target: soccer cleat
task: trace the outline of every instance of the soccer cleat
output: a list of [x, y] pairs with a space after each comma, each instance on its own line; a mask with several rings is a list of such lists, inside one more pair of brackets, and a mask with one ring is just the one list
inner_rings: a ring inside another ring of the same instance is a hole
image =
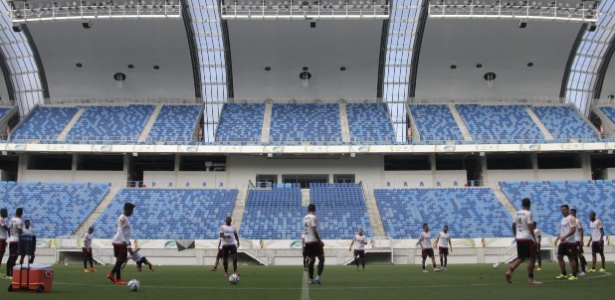
[[577, 280], [579, 279], [575, 276], [571, 276], [567, 279], [569, 280], [573, 281], [571, 280]]
[[109, 279], [114, 283], [116, 283], [116, 280], [112, 273], [109, 273], [107, 276], [108, 280]]
[[228, 277], [229, 276], [227, 272], [225, 272], [224, 275], [224, 277]]
[[423, 270], [422, 272], [424, 273], [428, 273], [428, 270], [424, 269]]
[[598, 271], [602, 273], [603, 273], [607, 271], [603, 268], [602, 268]]
[[441, 270], [443, 271], [447, 271], [447, 268], [446, 267], [442, 267]]
[[555, 278], [558, 279], [566, 279], [569, 278], [565, 275], [564, 274], [560, 274], [560, 275]]
[[512, 277], [510, 272], [506, 272], [505, 275], [506, 281], [510, 284], [512, 284], [511, 277]]
[[233, 274], [239, 276], [240, 274], [238, 272], [234, 272]]
[[119, 285], [125, 285], [128, 283], [122, 280], [123, 279], [118, 279], [115, 283]]
[[84, 273], [86, 273], [91, 272], [87, 269], [84, 269]]
[[91, 269], [90, 267], [90, 271], [93, 272], [97, 272], [97, 270], [96, 269], [92, 267]]
[[218, 271], [217, 270], [217, 268], [213, 268], [209, 271], [214, 272]]
[[540, 267], [535, 268], [536, 271], [540, 271], [543, 269]]
[[596, 269], [595, 268], [591, 268], [587, 270], [588, 273], [592, 273], [596, 272]]
[[434, 268], [434, 272], [440, 272], [441, 270], [437, 268]]
[[320, 285], [321, 284], [321, 280], [320, 276], [317, 276], [314, 280], [316, 283]]
[[315, 280], [311, 279], [308, 281], [308, 284], [317, 284], [317, 282]]
[[542, 284], [542, 282], [531, 279], [532, 280], [528, 280], [528, 284], [532, 285], [541, 284]]
[[585, 276], [588, 275], [584, 272], [582, 272], [578, 275], [581, 276]]

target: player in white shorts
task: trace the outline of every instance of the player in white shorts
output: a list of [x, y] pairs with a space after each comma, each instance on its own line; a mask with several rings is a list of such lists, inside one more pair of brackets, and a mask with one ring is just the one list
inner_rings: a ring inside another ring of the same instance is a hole
[[[9, 230], [8, 225], [7, 216], [8, 218], [8, 211], [6, 208], [2, 208], [1, 210], [0, 208], [0, 265], [1, 267], [3, 257], [5, 253], [7, 247], [8, 231]], [[0, 273], [0, 278], [6, 275], [4, 275], [4, 274]]]
[[583, 241], [584, 231], [581, 219], [577, 217], [577, 209], [571, 209], [570, 212], [575, 219], [577, 223], [576, 222], [577, 227], [575, 233], [575, 242], [577, 253], [576, 262], [577, 266], [581, 265], [581, 271], [578, 276], [585, 276], [586, 274], [585, 272], [587, 263], [585, 258], [583, 254], [583, 245], [584, 245]]
[[434, 256], [434, 252], [432, 246], [431, 238], [431, 234], [429, 231], [429, 227], [426, 222], [423, 226], [423, 231], [420, 233], [419, 242], [422, 252], [422, 268], [424, 273], [428, 272], [426, 269], [426, 258], [429, 257], [431, 258], [435, 273], [441, 271], [437, 268]]
[[[324, 250], [323, 252], [324, 244], [319, 236], [318, 227], [318, 219], [315, 214], [316, 208], [314, 204], [308, 204], [308, 214], [304, 216], [302, 221], [304, 229], [305, 253], [309, 260], [308, 267], [308, 271], [309, 279], [308, 284], [321, 284], [321, 275], [324, 269]], [[316, 257], [320, 258], [319, 259], [317, 278], [314, 278], [314, 266]]]
[[238, 234], [234, 226], [231, 225], [232, 221], [231, 217], [227, 216], [225, 220], [225, 225], [222, 225], [220, 229], [220, 238], [222, 238], [223, 260], [223, 264], [225, 271], [224, 276], [228, 278], [228, 261], [229, 255], [232, 256], [233, 262], [234, 274], [239, 275], [237, 271], [237, 249], [240, 244]]
[[[556, 279], [560, 279], [577, 280], [578, 267], [575, 260], [577, 247], [575, 242], [576, 222], [575, 218], [569, 213], [569, 205], [562, 205], [560, 209], [563, 217], [560, 223], [560, 235], [554, 240], [554, 245], [558, 247], [557, 255], [558, 261], [560, 267], [561, 273]], [[568, 277], [566, 271], [565, 263], [563, 257], [567, 255], [571, 268], [572, 275]], [[559, 246], [558, 246], [558, 241], [560, 241]]]
[[453, 249], [452, 250], [451, 236], [448, 232], [448, 227], [446, 224], [443, 229], [438, 235], [436, 242], [437, 247], [438, 245], [441, 268], [441, 270], [447, 271], [447, 260], [450, 250], [451, 254]]
[[602, 221], [596, 218], [596, 212], [590, 212], [589, 216], [591, 223], [590, 222], [591, 234], [590, 239], [587, 245], [588, 247], [591, 243], [592, 255], [592, 268], [587, 272], [596, 272], [595, 267], [597, 258], [595, 254], [600, 254], [601, 258], [602, 267], [598, 272], [606, 272], [605, 258], [604, 253], [604, 241], [603, 239], [604, 235], [604, 231]]
[[8, 226], [9, 228], [9, 239], [8, 237], [9, 245], [9, 258], [7, 262], [7, 273], [6, 277], [9, 279], [12, 279], [13, 272], [13, 268], [16, 264], [18, 257], [18, 250], [19, 240], [23, 230], [23, 222], [21, 218], [23, 214], [23, 208], [17, 208], [15, 215], [10, 221]]
[[354, 245], [354, 249], [353, 256], [355, 263], [357, 267], [357, 271], [359, 271], [359, 263], [358, 259], [360, 258], [362, 261], [362, 266], [363, 272], [365, 269], [365, 261], [366, 263], [365, 254], [365, 245], [367, 244], [367, 240], [366, 236], [363, 235], [363, 229], [359, 227], [358, 233], [359, 234], [355, 235], [350, 245], [349, 250], [350, 251], [351, 250], [353, 245]]
[[506, 281], [510, 284], [512, 281], [512, 275], [515, 269], [527, 258], [528, 284], [539, 284], [542, 282], [535, 281], [533, 272], [534, 268], [534, 264], [536, 237], [535, 239], [534, 230], [533, 216], [530, 211], [531, 205], [531, 200], [525, 197], [522, 201], [522, 210], [517, 211], [514, 217], [512, 227], [517, 247], [517, 258], [512, 263], [509, 269], [505, 274]]

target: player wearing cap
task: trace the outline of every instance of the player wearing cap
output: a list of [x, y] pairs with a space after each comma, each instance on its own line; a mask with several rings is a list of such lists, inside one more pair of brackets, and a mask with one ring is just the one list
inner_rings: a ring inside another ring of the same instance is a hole
[[227, 277], [228, 275], [228, 260], [230, 254], [232, 256], [233, 262], [234, 274], [238, 275], [237, 270], [237, 249], [240, 244], [238, 235], [235, 227], [231, 225], [232, 221], [231, 217], [227, 216], [225, 220], [225, 225], [222, 225], [220, 229], [220, 238], [222, 238], [223, 258], [223, 264], [225, 271], [224, 276]]
[[[577, 280], [578, 267], [574, 258], [577, 257], [575, 240], [576, 224], [577, 224], [575, 219], [569, 212], [569, 206], [565, 204], [560, 207], [563, 218], [560, 223], [560, 235], [554, 240], [554, 245], [558, 247], [557, 253], [558, 262], [561, 270], [561, 274], [555, 278], [560, 279]], [[572, 276], [567, 276], [565, 264], [563, 257], [567, 255], [571, 268]], [[559, 245], [557, 241], [561, 241]]]
[[116, 262], [114, 267], [110, 273], [107, 276], [111, 281], [117, 284], [128, 284], [121, 279], [121, 273], [122, 265], [128, 260], [128, 252], [127, 250], [130, 245], [131, 231], [131, 224], [129, 217], [133, 214], [135, 205], [131, 203], [125, 203], [124, 206], [123, 212], [118, 219], [116, 227], [116, 233], [112, 241], [114, 251], [114, 255], [116, 258]]
[[542, 282], [535, 281], [533, 272], [534, 268], [534, 262], [536, 238], [535, 239], [534, 230], [533, 216], [530, 211], [531, 205], [531, 200], [525, 197], [522, 201], [522, 209], [515, 214], [512, 228], [516, 238], [517, 252], [517, 257], [513, 262], [509, 269], [505, 274], [506, 281], [512, 284], [512, 274], [517, 267], [526, 259], [528, 259], [527, 267], [528, 275], [528, 284], [539, 284]]
[[598, 272], [605, 272], [606, 264], [605, 266], [604, 245], [604, 241], [603, 239], [604, 235], [604, 231], [602, 221], [596, 218], [596, 212], [590, 212], [589, 216], [591, 221], [590, 225], [591, 231], [591, 235], [587, 245], [588, 247], [591, 243], [592, 255], [592, 268], [587, 272], [596, 272], [595, 267], [597, 258], [595, 254], [600, 254], [601, 258], [602, 267]]
[[359, 263], [358, 259], [360, 258], [362, 261], [362, 266], [363, 272], [365, 269], [365, 261], [366, 263], [365, 254], [365, 246], [367, 243], [367, 239], [363, 234], [363, 229], [359, 227], [358, 233], [359, 234], [355, 235], [350, 245], [349, 250], [350, 251], [351, 250], [353, 245], [354, 245], [354, 249], [353, 256], [355, 263], [357, 267], [357, 271], [359, 271]]
[[429, 226], [426, 222], [423, 226], [423, 231], [420, 233], [419, 242], [422, 252], [422, 268], [424, 273], [427, 273], [426, 266], [426, 258], [429, 257], [431, 258], [435, 273], [441, 271], [437, 268], [434, 256], [434, 252], [432, 247], [431, 238], [431, 234], [429, 231]]
[[448, 227], [446, 224], [443, 229], [438, 235], [436, 242], [436, 245], [438, 245], [441, 268], [441, 270], [447, 271], [447, 258], [449, 254], [449, 249], [451, 253], [453, 249], [452, 250], [451, 236], [448, 232]]

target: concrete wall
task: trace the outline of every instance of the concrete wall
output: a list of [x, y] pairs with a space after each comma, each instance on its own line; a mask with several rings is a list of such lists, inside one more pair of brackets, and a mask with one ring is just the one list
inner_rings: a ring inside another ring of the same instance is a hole
[[[467, 175], [465, 170], [453, 170], [449, 171], [390, 171], [384, 172], [385, 180], [374, 187], [385, 188], [389, 187], [398, 188], [403, 188], [408, 187], [412, 188], [421, 187], [421, 181], [424, 187], [437, 187], [437, 183], [440, 182], [441, 187], [453, 187], [455, 182], [457, 182], [458, 186], [464, 186], [467, 181]], [[407, 182], [407, 186], [403, 185]]]
[[227, 172], [216, 172], [194, 171], [144, 171], [144, 183], [149, 187], [169, 187], [170, 183], [174, 187], [180, 187], [178, 188], [186, 187], [197, 188], [195, 187], [215, 188], [220, 187], [221, 182], [223, 187], [235, 188], [235, 185], [228, 185]]
[[71, 182], [75, 181], [80, 182], [108, 182], [112, 183], [117, 182], [125, 182], [126, 178], [123, 171], [82, 171], [60, 170], [27, 170], [27, 171], [22, 178], [22, 181], [52, 182]]

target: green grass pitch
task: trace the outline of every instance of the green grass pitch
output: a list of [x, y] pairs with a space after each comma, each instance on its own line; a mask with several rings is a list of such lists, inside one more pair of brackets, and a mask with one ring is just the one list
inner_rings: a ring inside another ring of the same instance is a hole
[[183, 299], [302, 299], [307, 296], [311, 299], [372, 299], [381, 300], [404, 299], [514, 299], [611, 299], [615, 296], [615, 278], [609, 273], [591, 273], [577, 281], [555, 280], [559, 272], [555, 263], [548, 263], [543, 266], [543, 270], [536, 273], [536, 279], [545, 283], [533, 286], [527, 285], [527, 274], [523, 265], [514, 273], [512, 286], [506, 283], [503, 274], [508, 266], [502, 264], [497, 270], [490, 265], [450, 265], [448, 271], [435, 273], [430, 268], [428, 273], [422, 273], [419, 265], [368, 265], [365, 271], [357, 271], [355, 266], [325, 266], [322, 285], [304, 286], [304, 272], [301, 266], [240, 266], [240, 283], [232, 286], [219, 268], [218, 272], [210, 272], [208, 267], [174, 266], [159, 266], [154, 273], [148, 270], [138, 273], [134, 265], [128, 265], [123, 273], [123, 280], [138, 279], [141, 283], [141, 291], [129, 292], [125, 286], [113, 285], [105, 276], [112, 266], [98, 266], [98, 273], [83, 273], [81, 265], [54, 266], [55, 279], [52, 293], [44, 295], [28, 293], [8, 293], [9, 280], [0, 279], [0, 299]]

